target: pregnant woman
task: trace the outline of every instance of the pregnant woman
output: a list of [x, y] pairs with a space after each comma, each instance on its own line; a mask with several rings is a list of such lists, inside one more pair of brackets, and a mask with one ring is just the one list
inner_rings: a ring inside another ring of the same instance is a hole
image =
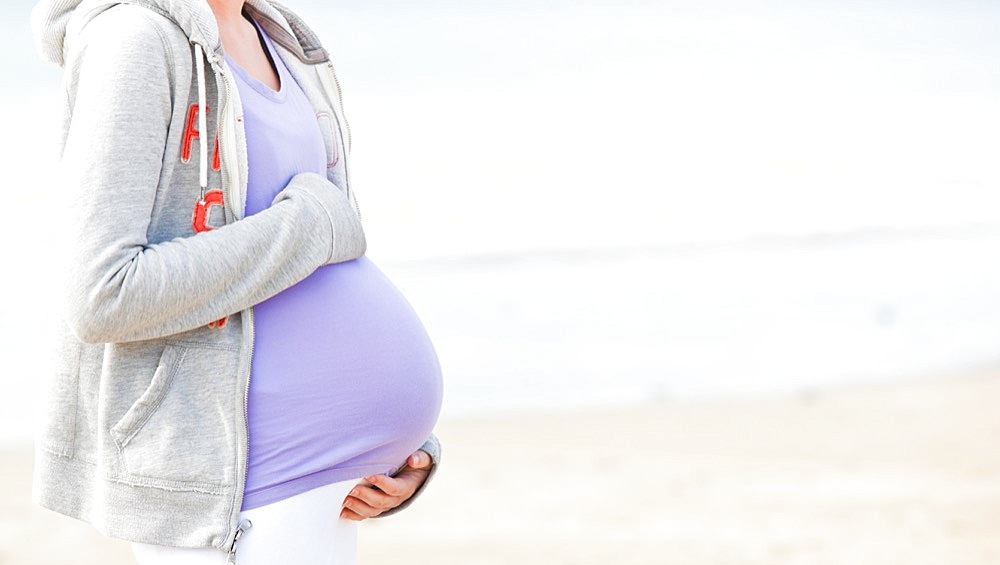
[[42, 0], [33, 11], [33, 25], [42, 55], [64, 67], [63, 124], [57, 180], [69, 212], [69, 236], [64, 248], [66, 313], [37, 446], [35, 500], [50, 509], [91, 522], [105, 535], [129, 540], [140, 564], [354, 564], [357, 521], [401, 508], [427, 482], [440, 454], [432, 432], [441, 404], [441, 370], [428, 336], [409, 304], [364, 253], [366, 248], [348, 165], [349, 138], [332, 64], [311, 30], [293, 12], [263, 0]]

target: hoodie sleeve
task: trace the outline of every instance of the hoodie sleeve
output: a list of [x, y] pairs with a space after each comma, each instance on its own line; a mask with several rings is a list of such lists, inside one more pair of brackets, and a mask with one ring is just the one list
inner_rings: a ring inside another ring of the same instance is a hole
[[161, 337], [193, 329], [253, 305], [293, 285], [324, 264], [352, 259], [364, 253], [363, 235], [352, 206], [342, 191], [319, 175], [297, 175], [265, 211], [211, 231], [163, 242], [148, 242], [147, 235], [159, 187], [162, 164], [172, 116], [174, 62], [159, 22], [144, 10], [124, 5], [95, 18], [75, 40], [67, 68], [67, 99], [69, 116], [60, 167], [60, 180], [69, 194], [70, 212], [67, 269], [67, 319], [72, 330], [85, 342], [123, 342]]

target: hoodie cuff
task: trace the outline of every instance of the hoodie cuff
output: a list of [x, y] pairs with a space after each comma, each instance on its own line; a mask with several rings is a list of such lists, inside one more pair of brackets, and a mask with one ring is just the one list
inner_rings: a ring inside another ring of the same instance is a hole
[[411, 497], [398, 506], [377, 516], [376, 518], [386, 517], [394, 514], [408, 507], [421, 493], [430, 482], [436, 473], [441, 459], [441, 448], [439, 440], [432, 434], [420, 449], [424, 451], [430, 455], [432, 463], [429, 473], [425, 480], [418, 488]]
[[330, 254], [325, 264], [339, 263], [357, 259], [366, 253], [366, 238], [356, 209], [343, 190], [325, 178], [315, 173], [302, 173], [293, 177], [284, 191], [295, 190], [300, 191], [310, 196], [321, 205], [329, 220], [332, 234], [330, 250]]

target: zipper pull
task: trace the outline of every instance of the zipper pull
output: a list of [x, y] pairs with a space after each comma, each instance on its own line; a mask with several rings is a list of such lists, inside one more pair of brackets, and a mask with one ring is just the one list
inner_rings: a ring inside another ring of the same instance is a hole
[[236, 565], [236, 549], [237, 543], [245, 532], [251, 528], [252, 528], [252, 522], [245, 519], [239, 522], [232, 545], [228, 554], [227, 565]]

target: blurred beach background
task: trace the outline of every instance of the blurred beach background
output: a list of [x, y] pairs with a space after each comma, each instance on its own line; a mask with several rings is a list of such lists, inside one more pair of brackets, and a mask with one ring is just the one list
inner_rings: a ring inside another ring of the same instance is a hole
[[[1000, 4], [983, 0], [929, 1], [546, 0], [386, 2], [287, 0], [313, 25], [334, 55], [354, 139], [352, 171], [369, 237], [369, 254], [413, 302], [437, 345], [447, 384], [441, 426], [446, 461], [433, 485], [411, 510], [362, 529], [362, 563], [873, 563], [1000, 563], [1000, 75]], [[6, 127], [0, 154], [9, 197], [0, 212], [0, 264], [5, 265], [0, 310], [0, 564], [129, 564], [127, 545], [103, 540], [86, 527], [31, 506], [28, 500], [31, 434], [37, 383], [51, 364], [46, 342], [58, 310], [50, 250], [65, 238], [49, 212], [60, 191], [50, 183], [59, 108], [59, 70], [35, 56], [27, 23], [31, 1], [5, 3], [0, 54], [5, 72], [0, 97]]]

